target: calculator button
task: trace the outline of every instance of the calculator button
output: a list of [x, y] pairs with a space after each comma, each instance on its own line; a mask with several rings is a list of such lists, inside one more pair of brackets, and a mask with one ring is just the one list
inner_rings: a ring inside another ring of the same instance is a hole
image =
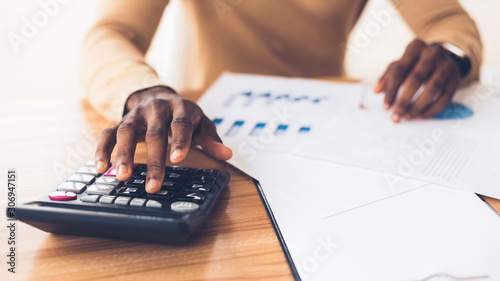
[[76, 193], [68, 191], [56, 191], [49, 194], [49, 198], [54, 201], [66, 201], [75, 200], [77, 197]]
[[129, 202], [131, 199], [130, 197], [120, 196], [116, 198], [114, 202], [116, 205], [120, 205], [127, 206]]
[[193, 176], [191, 179], [192, 182], [209, 183], [213, 183], [215, 180], [215, 178], [210, 176], [200, 175], [196, 176]]
[[187, 176], [183, 174], [177, 173], [169, 173], [165, 175], [165, 180], [169, 180], [179, 182], [184, 182], [187, 178]]
[[135, 178], [140, 178], [145, 179], [147, 175], [147, 171], [140, 170], [136, 172], [133, 176]]
[[191, 202], [178, 201], [171, 203], [171, 208], [173, 211], [180, 212], [194, 212], [198, 210], [199, 209], [199, 205], [195, 203]]
[[135, 198], [131, 200], [130, 205], [131, 206], [140, 207], [144, 206], [145, 202], [146, 204], [146, 199], [142, 198]]
[[173, 166], [171, 167], [167, 167], [167, 173], [171, 172], [178, 173], [188, 173], [190, 169], [191, 168], [185, 167]]
[[148, 194], [148, 197], [152, 198], [167, 199], [173, 197], [173, 196], [175, 192], [171, 190], [159, 190], [159, 191], [153, 194]]
[[164, 189], [176, 189], [180, 187], [180, 184], [172, 181], [164, 181], [161, 188]]
[[84, 166], [85, 167], [80, 167], [77, 171], [78, 174], [88, 174], [96, 176], [99, 174], [95, 168], [94, 167], [90, 167]]
[[98, 202], [98, 201], [100, 197], [100, 195], [87, 195], [89, 196], [85, 196], [81, 198], [81, 201], [84, 202], [90, 203], [94, 203]]
[[178, 200], [182, 201], [186, 201], [198, 203], [202, 203], [205, 197], [202, 193], [196, 192], [183, 192], [178, 196]]
[[74, 174], [70, 176], [69, 176], [67, 180], [67, 181], [74, 182], [80, 182], [85, 184], [89, 184], [93, 182], [95, 177], [91, 175], [79, 174]]
[[86, 184], [78, 182], [66, 182], [62, 184], [56, 189], [59, 191], [69, 191], [77, 193], [75, 194], [79, 194], [81, 193], [85, 190], [86, 186]]
[[162, 206], [163, 205], [159, 202], [154, 200], [148, 200], [146, 204], [146, 207], [155, 208], [161, 208]]
[[115, 188], [114, 186], [106, 185], [101, 185], [93, 184], [87, 188], [87, 194], [92, 195], [109, 195], [113, 192]]
[[104, 176], [97, 178], [96, 183], [97, 184], [103, 184], [116, 186], [120, 185], [121, 181], [120, 182], [117, 178], [113, 177], [105, 176]]
[[185, 188], [186, 191], [197, 192], [208, 193], [211, 189], [211, 185], [209, 184], [204, 184], [195, 183], [191, 184], [188, 184]]
[[112, 204], [115, 198], [115, 196], [107, 195], [105, 195], [100, 198], [99, 203], [108, 204]]
[[105, 176], [115, 177], [116, 175], [116, 166], [114, 165], [112, 165], [106, 172], [104, 175]]
[[95, 166], [95, 162], [92, 160], [87, 161], [84, 165], [84, 166], [93, 167]]
[[136, 187], [128, 187], [126, 186], [121, 188], [118, 190], [117, 195], [132, 196], [140, 196], [144, 193], [144, 189]]
[[[116, 175], [116, 171], [117, 173], [116, 168], [117, 170], [116, 164], [113, 164], [104, 175], [105, 176], [111, 176], [115, 177]], [[133, 169], [134, 171], [137, 166], [137, 164], [133, 164]]]
[[215, 177], [217, 176], [219, 172], [218, 170], [210, 169], [201, 169], [196, 171], [195, 176], [211, 176]]
[[127, 186], [144, 186], [145, 184], [145, 180], [143, 179], [132, 179], [128, 180], [125, 184]]

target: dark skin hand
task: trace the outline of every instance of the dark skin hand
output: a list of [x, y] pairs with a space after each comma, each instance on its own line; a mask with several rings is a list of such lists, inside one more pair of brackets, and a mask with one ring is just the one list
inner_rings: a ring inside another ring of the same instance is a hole
[[[419, 118], [429, 118], [435, 115], [445, 108], [450, 102], [459, 84], [461, 78], [459, 72], [459, 65], [449, 57], [444, 49], [438, 45], [429, 45], [417, 38], [409, 44], [402, 58], [390, 64], [374, 89], [374, 93], [385, 93], [384, 106], [385, 110], [393, 109], [391, 116], [392, 120], [397, 123], [403, 118], [407, 120]], [[423, 90], [420, 95], [416, 96], [416, 93], [421, 86], [424, 86]], [[398, 94], [400, 88], [403, 90]]]
[[148, 168], [146, 180], [146, 192], [153, 193], [159, 191], [165, 175], [165, 165], [167, 153], [168, 135], [171, 135], [171, 142], [170, 161], [175, 164], [180, 163], [186, 156], [192, 144], [201, 146], [204, 151], [215, 158], [221, 160], [228, 160], [232, 155], [232, 151], [223, 144], [212, 121], [205, 116], [201, 109], [197, 104], [178, 95], [167, 87], [159, 86], [132, 94], [129, 98], [126, 105], [129, 111], [117, 124], [102, 131], [99, 137], [95, 158], [97, 172], [104, 173], [109, 167], [111, 153], [116, 145], [116, 156], [117, 178], [122, 181], [130, 178], [132, 174], [136, 144], [145, 140], [147, 148], [147, 164]]

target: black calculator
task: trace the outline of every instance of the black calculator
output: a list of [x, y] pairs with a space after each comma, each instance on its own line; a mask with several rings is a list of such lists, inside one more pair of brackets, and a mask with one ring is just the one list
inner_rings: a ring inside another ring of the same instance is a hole
[[45, 231], [53, 233], [110, 238], [169, 244], [185, 244], [192, 235], [202, 227], [214, 209], [230, 179], [228, 172], [211, 169], [200, 169], [167, 165], [161, 190], [154, 194], [146, 194], [145, 187], [147, 164], [135, 164], [132, 176], [128, 181], [119, 181], [116, 177], [116, 166], [112, 165], [105, 174], [98, 174], [92, 160], [83, 164], [65, 179], [36, 201], [23, 204], [14, 209], [7, 209], [7, 215]]

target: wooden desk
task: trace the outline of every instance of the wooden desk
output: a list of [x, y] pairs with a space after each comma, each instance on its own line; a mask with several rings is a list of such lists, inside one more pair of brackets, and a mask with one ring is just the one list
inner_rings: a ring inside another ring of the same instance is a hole
[[[204, 229], [187, 245], [183, 247], [49, 234], [20, 222], [17, 223], [17, 274], [9, 274], [3, 256], [0, 274], [0, 280], [246, 280], [293, 280], [289, 267], [255, 186], [249, 177], [240, 172], [231, 171], [231, 180], [229, 186], [216, 210]], [[0, 139], [1, 171], [4, 176], [8, 168], [16, 168], [18, 176], [17, 203], [35, 200], [60, 180], [69, 170], [85, 160], [92, 159], [99, 131], [110, 125], [94, 112], [86, 102], [74, 101], [34, 103], [12, 105], [0, 105], [0, 129], [3, 135]], [[211, 167], [219, 169], [227, 169], [224, 163], [214, 161], [194, 149], [182, 165], [197, 167]], [[140, 144], [136, 153], [136, 162], [146, 163], [145, 144]], [[0, 229], [0, 237], [6, 237], [6, 226]], [[7, 252], [7, 244], [2, 242], [2, 254]], [[2, 201], [2, 209], [7, 205]], [[6, 191], [2, 190], [2, 199]]]
[[[182, 247], [48, 234], [18, 221], [17, 232], [17, 271], [15, 275], [7, 273], [4, 261], [0, 273], [0, 280], [246, 280], [293, 280], [291, 273], [273, 229], [254, 185], [247, 175], [232, 171], [232, 178], [228, 189], [211, 219], [203, 230], [186, 246]], [[94, 112], [86, 102], [72, 100], [59, 102], [31, 103], [0, 105], [0, 153], [1, 157], [0, 168], [4, 176], [7, 168], [16, 168], [18, 174], [17, 203], [35, 200], [55, 184], [72, 169], [85, 160], [92, 159], [99, 131], [111, 125]], [[192, 151], [183, 166], [226, 168], [225, 164], [210, 159], [198, 151]], [[140, 144], [136, 153], [136, 162], [146, 162], [145, 146]], [[488, 202], [500, 212], [500, 201], [486, 198]], [[5, 237], [6, 227], [0, 229], [0, 237]], [[3, 200], [1, 206], [6, 206]]]

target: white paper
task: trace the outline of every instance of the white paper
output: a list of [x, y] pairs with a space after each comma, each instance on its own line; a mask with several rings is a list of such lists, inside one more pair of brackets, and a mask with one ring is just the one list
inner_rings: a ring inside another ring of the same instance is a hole
[[[302, 280], [355, 280], [388, 281], [421, 280], [434, 274], [448, 274], [459, 278], [485, 276], [491, 277], [476, 280], [495, 280], [500, 274], [500, 217], [474, 194], [442, 187], [430, 185], [325, 219], [319, 219], [303, 211], [287, 198], [263, 185], [266, 196], [293, 260]], [[450, 280], [443, 277], [430, 280]]]
[[[271, 188], [293, 201], [305, 211], [309, 212], [320, 218], [327, 217], [425, 185], [424, 182], [407, 180], [376, 172], [319, 161], [290, 156], [291, 151], [310, 137], [311, 133], [322, 128], [324, 121], [341, 109], [348, 100], [359, 97], [362, 86], [357, 84], [317, 82], [303, 79], [278, 78], [265, 76], [233, 74], [226, 73], [211, 87], [199, 101], [199, 105], [210, 118], [219, 120], [217, 127], [218, 132], [227, 146], [233, 149], [234, 155], [229, 162], [245, 172], [261, 181], [267, 188]], [[286, 130], [280, 133], [279, 126], [288, 126]], [[267, 124], [263, 127], [255, 126], [260, 123]], [[233, 126], [237, 122], [242, 126]]]
[[473, 114], [468, 118], [448, 119], [414, 120], [395, 124], [390, 121], [390, 112], [382, 109], [383, 96], [371, 93], [365, 94], [363, 102], [367, 109], [359, 109], [359, 102], [355, 99], [347, 101], [343, 110], [330, 119], [330, 123], [318, 131], [294, 152], [294, 154], [389, 173], [403, 177], [407, 177], [498, 198], [500, 198], [500, 130], [500, 96], [491, 85], [479, 83], [459, 91], [453, 101], [465, 110], [449, 111], [449, 116], [459, 115], [466, 116]]

